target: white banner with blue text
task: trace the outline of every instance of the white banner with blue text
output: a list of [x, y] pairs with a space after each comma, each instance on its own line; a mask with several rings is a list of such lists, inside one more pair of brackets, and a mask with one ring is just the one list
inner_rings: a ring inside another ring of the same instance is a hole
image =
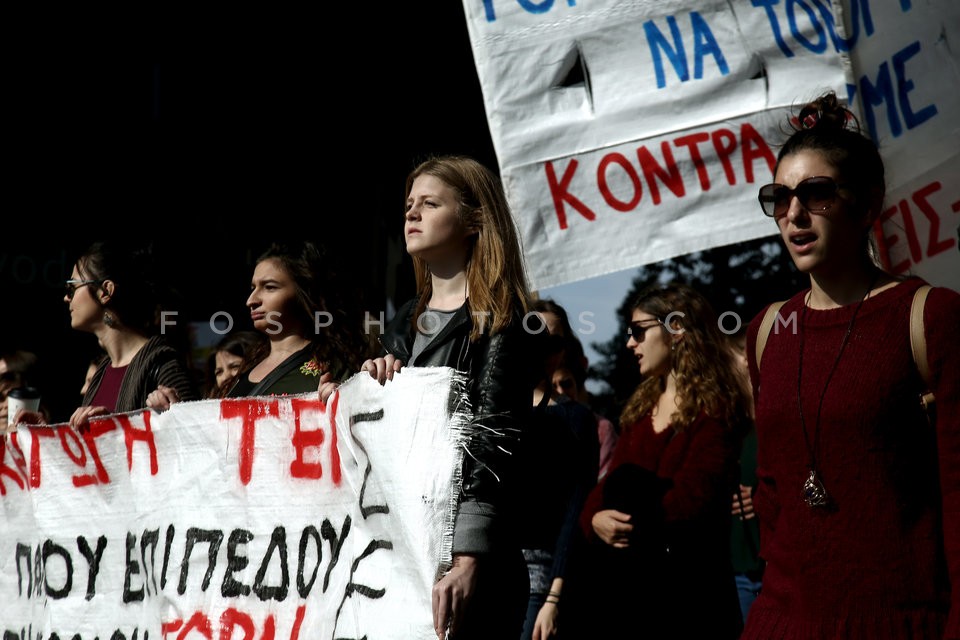
[[850, 105], [865, 129], [878, 144], [887, 168], [887, 205], [874, 230], [884, 265], [895, 274], [919, 274], [932, 283], [960, 290], [960, 180], [960, 1], [940, 0], [463, 0], [473, 53], [500, 171], [522, 235], [532, 286], [546, 288], [660, 261], [691, 252], [777, 234], [775, 223], [760, 212], [756, 191], [772, 179], [778, 145], [786, 139], [788, 119], [803, 104], [830, 89]]

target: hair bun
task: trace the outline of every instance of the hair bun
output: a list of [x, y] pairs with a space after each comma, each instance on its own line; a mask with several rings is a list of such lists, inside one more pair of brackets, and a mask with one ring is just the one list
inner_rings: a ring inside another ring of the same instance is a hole
[[840, 130], [848, 129], [859, 133], [859, 124], [853, 113], [839, 101], [835, 93], [831, 91], [821, 96], [803, 107], [793, 122], [794, 126], [798, 129]]

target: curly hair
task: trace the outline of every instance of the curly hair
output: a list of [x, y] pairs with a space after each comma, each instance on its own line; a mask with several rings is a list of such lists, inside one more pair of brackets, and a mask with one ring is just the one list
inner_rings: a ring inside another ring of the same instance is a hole
[[[702, 412], [725, 423], [731, 428], [741, 428], [747, 423], [749, 412], [749, 397], [728, 344], [728, 338], [720, 331], [717, 315], [712, 306], [698, 291], [683, 283], [672, 283], [665, 285], [655, 285], [642, 290], [632, 306], [633, 311], [640, 310], [656, 317], [662, 324], [657, 329], [668, 339], [670, 331], [684, 334], [671, 353], [673, 374], [676, 378], [677, 410], [671, 416], [672, 427], [680, 431], [692, 422]], [[620, 418], [620, 425], [626, 425], [635, 422], [651, 411], [665, 388], [665, 376], [646, 377], [626, 403]]]

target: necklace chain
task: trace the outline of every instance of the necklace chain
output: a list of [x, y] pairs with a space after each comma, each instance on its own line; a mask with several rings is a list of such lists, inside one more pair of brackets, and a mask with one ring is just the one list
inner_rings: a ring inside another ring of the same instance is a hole
[[870, 295], [879, 274], [875, 274], [862, 297], [855, 308], [842, 339], [834, 362], [827, 376], [819, 396], [815, 421], [813, 429], [812, 441], [806, 426], [801, 393], [802, 387], [803, 364], [805, 341], [805, 321], [808, 305], [805, 299], [801, 314], [800, 327], [797, 396], [798, 410], [809, 461], [808, 465], [810, 474], [804, 491], [809, 491], [809, 486], [812, 482], [814, 492], [820, 492], [818, 496], [812, 498], [808, 496], [807, 501], [811, 506], [823, 506], [827, 503], [828, 497], [821, 483], [817, 477], [817, 453], [819, 446], [821, 413], [823, 402], [831, 380], [838, 366], [845, 348], [851, 335], [855, 321], [863, 304]]

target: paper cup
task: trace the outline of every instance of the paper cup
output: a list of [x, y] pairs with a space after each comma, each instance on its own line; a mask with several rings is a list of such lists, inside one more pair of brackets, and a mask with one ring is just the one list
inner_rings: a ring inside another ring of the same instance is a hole
[[14, 419], [20, 409], [36, 412], [39, 408], [41, 397], [39, 390], [32, 387], [18, 387], [9, 391], [7, 396], [8, 426], [14, 425]]

